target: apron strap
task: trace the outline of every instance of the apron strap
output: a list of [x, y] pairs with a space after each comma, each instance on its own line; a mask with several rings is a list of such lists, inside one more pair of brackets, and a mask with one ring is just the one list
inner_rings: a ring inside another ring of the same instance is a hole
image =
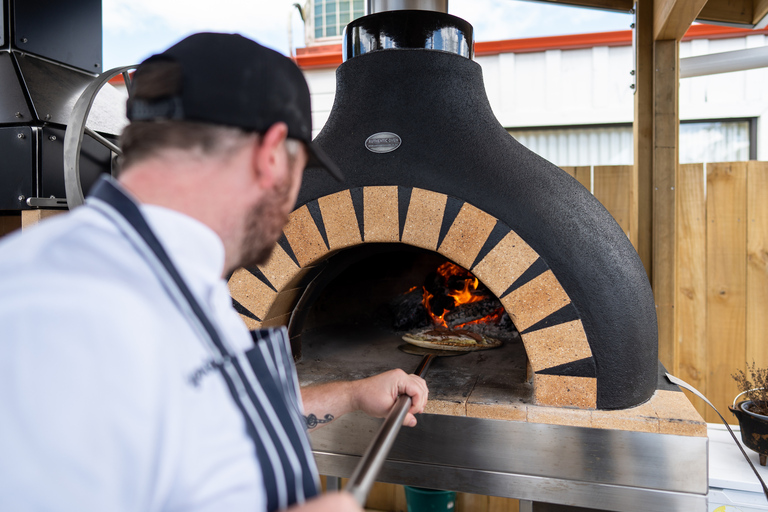
[[[90, 197], [110, 205], [109, 210], [93, 200], [90, 204], [115, 222], [128, 239], [146, 259], [171, 297], [198, 332], [218, 360], [217, 365], [236, 404], [245, 419], [247, 432], [254, 442], [267, 494], [267, 506], [269, 511], [286, 508], [318, 493], [317, 471], [304, 428], [300, 420], [300, 403], [295, 368], [279, 365], [278, 379], [273, 379], [273, 374], [264, 359], [263, 348], [258, 346], [244, 354], [244, 364], [231, 352], [178, 271], [136, 204], [112, 178], [104, 177], [93, 186]], [[281, 339], [280, 331], [264, 330], [254, 336], [254, 341]], [[294, 382], [282, 381], [281, 373], [292, 372]], [[283, 353], [281, 364], [287, 359]], [[152, 256], [159, 265], [151, 262]], [[280, 390], [288, 384], [284, 392]]]

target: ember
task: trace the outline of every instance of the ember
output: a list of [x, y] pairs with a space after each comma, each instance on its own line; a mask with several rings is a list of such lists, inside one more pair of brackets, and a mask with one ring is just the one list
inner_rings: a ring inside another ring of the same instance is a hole
[[395, 299], [390, 306], [394, 314], [394, 328], [400, 330], [408, 330], [431, 326], [453, 330], [462, 329], [488, 335], [505, 336], [515, 335], [514, 325], [498, 299], [471, 273], [465, 269], [450, 262], [445, 262], [427, 276], [423, 285], [414, 287]]

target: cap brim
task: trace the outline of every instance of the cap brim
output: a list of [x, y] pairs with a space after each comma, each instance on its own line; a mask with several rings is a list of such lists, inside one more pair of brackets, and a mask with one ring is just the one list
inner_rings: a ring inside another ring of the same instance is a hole
[[344, 181], [344, 177], [341, 171], [338, 167], [318, 145], [311, 142], [306, 144], [309, 154], [308, 162], [306, 168], [312, 168], [317, 167], [322, 168], [327, 171], [330, 175], [338, 181], [342, 182]]

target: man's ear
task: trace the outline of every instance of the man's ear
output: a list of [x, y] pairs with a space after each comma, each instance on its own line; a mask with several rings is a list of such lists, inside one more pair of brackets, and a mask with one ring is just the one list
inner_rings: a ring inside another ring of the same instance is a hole
[[285, 178], [283, 175], [288, 173], [288, 166], [281, 162], [285, 159], [285, 153], [279, 149], [284, 145], [287, 138], [288, 132], [287, 125], [283, 122], [279, 122], [274, 124], [262, 135], [260, 143], [254, 146], [253, 157], [253, 172], [262, 189], [269, 189], [277, 182], [282, 182]]

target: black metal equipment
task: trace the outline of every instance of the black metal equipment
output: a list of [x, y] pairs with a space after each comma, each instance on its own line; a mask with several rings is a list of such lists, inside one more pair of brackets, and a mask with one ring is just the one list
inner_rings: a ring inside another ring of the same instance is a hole
[[[53, 0], [3, 0], [0, 16], [0, 150], [5, 157], [0, 162], [0, 210], [19, 211], [38, 207], [53, 208], [66, 208], [62, 150], [64, 134], [77, 98], [102, 70], [102, 9], [100, 0], [75, 0], [64, 2]], [[95, 102], [88, 124], [90, 128], [114, 142], [124, 123], [124, 101], [121, 93], [108, 87]], [[111, 171], [112, 157], [109, 150], [89, 136], [83, 141], [80, 165], [84, 189], [88, 190], [99, 174]]]

